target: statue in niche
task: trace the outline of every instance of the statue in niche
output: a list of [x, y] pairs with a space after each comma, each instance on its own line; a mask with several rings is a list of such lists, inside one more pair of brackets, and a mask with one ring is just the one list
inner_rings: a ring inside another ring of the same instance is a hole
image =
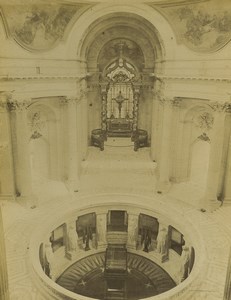
[[45, 246], [45, 273], [52, 279], [54, 279], [54, 265], [55, 263], [54, 259], [54, 255], [51, 242], [47, 242]]
[[159, 231], [157, 238], [157, 249], [156, 247], [157, 252], [163, 255], [164, 254], [167, 252], [167, 233], [166, 228], [161, 228]]
[[190, 255], [189, 248], [187, 246], [183, 246], [182, 248], [182, 252], [180, 260], [180, 264], [179, 279], [180, 282], [184, 281], [188, 276], [189, 274], [189, 265]]
[[78, 247], [78, 236], [76, 231], [74, 227], [75, 226], [70, 226], [70, 228], [68, 232], [68, 240], [69, 250], [72, 251], [78, 251], [76, 250], [80, 247]]

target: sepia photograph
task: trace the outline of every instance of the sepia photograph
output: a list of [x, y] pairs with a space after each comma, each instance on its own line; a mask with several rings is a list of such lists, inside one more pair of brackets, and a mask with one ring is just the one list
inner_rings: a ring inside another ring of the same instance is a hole
[[231, 300], [231, 0], [0, 0], [0, 300]]

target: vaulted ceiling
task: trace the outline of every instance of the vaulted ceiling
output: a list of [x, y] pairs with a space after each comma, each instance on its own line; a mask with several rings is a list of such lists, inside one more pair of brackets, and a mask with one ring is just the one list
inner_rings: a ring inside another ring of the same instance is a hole
[[[96, 1], [84, 0], [80, 1], [74, 0], [57, 0], [49, 1], [49, 5], [46, 0], [0, 0], [1, 15], [4, 22], [5, 30], [8, 37], [13, 39], [24, 48], [31, 51], [46, 51], [58, 45], [61, 40], [65, 40], [77, 20], [86, 12], [90, 10], [100, 2], [116, 4], [114, 0], [94, 0]], [[231, 2], [228, 0], [222, 0], [222, 6], [220, 0], [154, 0], [150, 1], [136, 0], [117, 0], [117, 4], [132, 6], [137, 5], [142, 5], [146, 7], [151, 11], [158, 11], [173, 28], [179, 44], [183, 43], [190, 49], [196, 52], [213, 52], [219, 50], [230, 41], [231, 35]], [[155, 29], [150, 27], [144, 19], [137, 17], [117, 13], [115, 8], [115, 13], [99, 20], [90, 27], [96, 33], [96, 39], [102, 40], [102, 31], [105, 35], [104, 40], [107, 44], [110, 34], [113, 39], [120, 37], [134, 39], [137, 33], [137, 40], [141, 41], [140, 48], [146, 48], [144, 52], [145, 56], [145, 62], [151, 58], [150, 48], [154, 49], [153, 56], [158, 55], [160, 47]], [[89, 58], [92, 54], [87, 49]], [[153, 36], [149, 34], [153, 31]], [[101, 25], [97, 24], [102, 21]]]

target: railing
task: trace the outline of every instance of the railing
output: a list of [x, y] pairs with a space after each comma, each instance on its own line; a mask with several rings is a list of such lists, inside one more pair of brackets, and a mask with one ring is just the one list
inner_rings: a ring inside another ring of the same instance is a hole
[[[103, 207], [105, 207], [105, 203], [96, 205], [93, 207], [79, 211], [79, 208], [72, 208], [65, 213], [58, 219], [50, 218], [49, 224], [44, 224], [37, 229], [34, 233], [30, 245], [30, 257], [32, 269], [32, 274], [35, 283], [43, 294], [44, 293], [46, 299], [82, 300], [86, 300], [90, 298], [78, 295], [63, 288], [50, 279], [44, 272], [39, 260], [39, 249], [44, 237], [56, 227], [68, 220], [73, 219], [73, 215], [77, 214], [78, 215], [88, 212], [98, 212], [102, 213]], [[187, 300], [192, 294], [193, 286], [199, 285], [206, 269], [205, 261], [206, 261], [205, 253], [206, 253], [203, 247], [203, 242], [199, 232], [191, 223], [190, 225], [190, 232], [184, 232], [184, 236], [189, 236], [192, 243], [195, 249], [196, 256], [194, 266], [191, 273], [188, 278], [174, 288], [162, 294], [152, 297], [154, 300], [167, 300], [165, 299], [174, 300]], [[162, 263], [158, 260], [158, 256], [154, 253], [146, 253], [139, 250], [139, 254], [152, 260], [166, 270], [175, 281], [177, 280], [176, 275], [170, 270], [174, 268], [170, 261], [174, 264], [179, 262], [177, 254], [170, 251], [169, 260], [167, 263]], [[69, 260], [65, 257], [61, 259], [59, 257], [59, 261], [62, 266], [58, 272], [59, 274], [76, 261], [82, 258], [101, 251], [103, 248], [86, 251], [78, 252], [74, 261]], [[146, 213], [144, 206], [140, 207], [138, 205], [124, 204], [119, 204], [120, 208], [126, 209], [129, 216], [129, 211], [137, 210]], [[186, 224], [189, 222], [185, 219], [182, 219], [182, 215], [175, 211], [175, 219], [172, 223], [176, 224], [176, 220], [183, 222], [184, 228], [187, 228]], [[115, 204], [107, 203], [107, 209], [110, 209], [110, 205], [116, 206]], [[132, 252], [137, 253], [135, 249], [131, 250]], [[158, 215], [163, 214], [159, 210]], [[154, 215], [158, 212], [153, 212]], [[165, 217], [168, 218], [167, 214]]]

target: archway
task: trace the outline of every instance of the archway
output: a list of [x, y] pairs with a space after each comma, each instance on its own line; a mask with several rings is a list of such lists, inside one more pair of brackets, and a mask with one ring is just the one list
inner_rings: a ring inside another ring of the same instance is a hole
[[[141, 129], [148, 136], [146, 146], [150, 143], [151, 135], [153, 86], [154, 82], [153, 77], [150, 76], [154, 71], [161, 70], [161, 64], [156, 63], [164, 57], [164, 48], [156, 28], [146, 19], [136, 14], [122, 12], [120, 13], [111, 13], [101, 17], [93, 22], [90, 26], [91, 30], [87, 30], [79, 48], [78, 52], [82, 58], [86, 59], [86, 67], [89, 74], [88, 81], [89, 90], [88, 95], [88, 101], [89, 105], [88, 112], [89, 119], [88, 130], [88, 137], [90, 142], [92, 130], [99, 128], [104, 132], [113, 131], [112, 127], [120, 127], [112, 134], [124, 134], [124, 136], [128, 136]], [[117, 67], [122, 69], [116, 71]]]

